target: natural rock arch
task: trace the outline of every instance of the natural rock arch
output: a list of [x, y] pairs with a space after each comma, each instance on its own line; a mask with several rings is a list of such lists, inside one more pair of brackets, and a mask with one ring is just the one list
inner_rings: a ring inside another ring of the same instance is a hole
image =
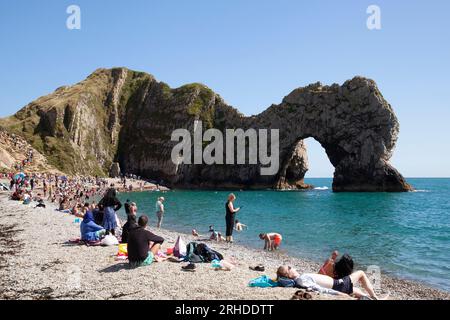
[[186, 185], [190, 187], [198, 186], [208, 188], [212, 187], [247, 188], [277, 188], [281, 189], [306, 188], [303, 179], [308, 169], [307, 150], [302, 140], [312, 137], [321, 144], [335, 170], [333, 181], [333, 192], [350, 191], [408, 191], [412, 189], [398, 171], [388, 163], [398, 137], [399, 123], [391, 107], [382, 96], [374, 81], [359, 76], [341, 85], [324, 86], [319, 83], [295, 90], [284, 98], [281, 104], [272, 106], [258, 116], [246, 117], [237, 115], [233, 116], [233, 109], [228, 110], [229, 117], [217, 122], [224, 128], [280, 129], [280, 168], [277, 176], [260, 176], [258, 165], [228, 166], [196, 166], [190, 165], [177, 168], [177, 174], [174, 183], [181, 186]]
[[313, 138], [321, 144], [335, 170], [333, 184], [333, 191], [407, 191], [412, 189], [402, 176], [388, 162], [391, 156], [397, 140], [399, 129], [399, 123], [391, 107], [382, 96], [374, 81], [360, 77], [356, 77], [342, 85], [323, 86], [319, 83], [295, 90], [283, 99], [281, 105], [274, 105], [261, 114], [251, 120], [250, 126], [276, 128], [280, 129], [280, 157], [285, 165], [281, 170], [278, 180], [278, 187], [286, 186], [286, 176], [283, 176], [283, 170], [289, 171], [289, 162], [296, 159], [292, 165], [298, 166], [298, 177], [301, 184], [307, 168], [302, 168], [299, 160], [306, 151], [302, 141], [309, 137]]

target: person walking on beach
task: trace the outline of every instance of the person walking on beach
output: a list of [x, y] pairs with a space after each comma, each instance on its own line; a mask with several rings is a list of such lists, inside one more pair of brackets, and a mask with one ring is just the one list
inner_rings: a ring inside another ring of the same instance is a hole
[[156, 215], [158, 220], [157, 225], [157, 229], [161, 228], [163, 218], [164, 214], [165, 211], [163, 201], [164, 203], [165, 199], [164, 197], [159, 197], [156, 203]]
[[236, 196], [232, 193], [228, 196], [228, 200], [225, 205], [226, 213], [225, 219], [226, 225], [226, 242], [233, 243], [233, 237], [232, 235], [234, 226], [235, 218], [235, 214], [241, 209], [239, 208], [234, 208], [233, 203], [236, 199]]
[[112, 233], [110, 234], [115, 235], [115, 229], [117, 228], [116, 211], [120, 210], [122, 206], [121, 202], [117, 198], [117, 194], [116, 190], [112, 186], [107, 192], [104, 197], [99, 204], [104, 207], [104, 213], [103, 220], [102, 224], [105, 229], [107, 234]]

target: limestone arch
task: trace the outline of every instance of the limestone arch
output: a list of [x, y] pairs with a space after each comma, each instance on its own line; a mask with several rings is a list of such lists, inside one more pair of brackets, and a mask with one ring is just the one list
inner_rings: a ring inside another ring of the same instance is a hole
[[[346, 82], [341, 86], [337, 85], [327, 86], [317, 83], [304, 88], [299, 88], [284, 98], [280, 105], [273, 105], [264, 112], [253, 118], [250, 125], [262, 128], [267, 127], [280, 130], [280, 163], [287, 163], [300, 142], [307, 138], [313, 138], [321, 144], [335, 170], [333, 180], [333, 191], [337, 192], [348, 191], [408, 191], [412, 189], [398, 171], [389, 164], [399, 131], [399, 123], [391, 107], [383, 97], [377, 87], [374, 81], [361, 77], [357, 77]], [[286, 177], [284, 172], [285, 168], [281, 166], [275, 187], [283, 187], [283, 181]], [[301, 148], [295, 152], [306, 153], [306, 148]]]

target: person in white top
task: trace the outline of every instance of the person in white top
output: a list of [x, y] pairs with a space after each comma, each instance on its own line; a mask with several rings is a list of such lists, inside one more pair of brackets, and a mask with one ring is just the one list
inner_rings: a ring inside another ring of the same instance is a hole
[[156, 203], [156, 213], [158, 220], [157, 224], [157, 228], [160, 228], [161, 226], [165, 210], [164, 211], [164, 206], [163, 201], [164, 203], [165, 199], [164, 197], [159, 197]]

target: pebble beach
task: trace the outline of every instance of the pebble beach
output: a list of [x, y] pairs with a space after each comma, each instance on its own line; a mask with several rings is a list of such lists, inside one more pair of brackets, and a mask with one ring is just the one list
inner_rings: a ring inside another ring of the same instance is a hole
[[[223, 254], [226, 259], [234, 259], [239, 263], [230, 271], [214, 270], [210, 263], [197, 264], [196, 272], [186, 272], [181, 269], [182, 263], [168, 261], [154, 263], [150, 266], [131, 269], [126, 261], [116, 261], [118, 246], [106, 247], [89, 247], [82, 245], [69, 244], [67, 240], [79, 237], [79, 224], [75, 223], [73, 216], [56, 211], [54, 206], [49, 205], [45, 208], [34, 208], [35, 204], [24, 205], [19, 202], [8, 200], [8, 193], [1, 193], [0, 199], [0, 299], [26, 299], [41, 300], [58, 299], [107, 300], [111, 299], [192, 300], [222, 299], [227, 300], [289, 300], [297, 290], [293, 288], [252, 288], [247, 286], [249, 281], [262, 275], [274, 278], [277, 267], [284, 264], [292, 266], [301, 272], [316, 272], [321, 267], [316, 263], [307, 260], [294, 258], [277, 252], [267, 252], [256, 250], [233, 244], [219, 243], [185, 234], [181, 234], [186, 242], [193, 241], [203, 242]], [[450, 299], [450, 293], [434, 289], [416, 282], [402, 280], [382, 275], [382, 290], [378, 293], [383, 294], [389, 293], [390, 299]], [[179, 233], [164, 229], [156, 230], [151, 227], [152, 231], [165, 238], [164, 250], [173, 246]], [[265, 272], [252, 271], [248, 268], [260, 264], [265, 265]], [[323, 295], [313, 295], [313, 299], [334, 299], [335, 297]], [[155, 223], [150, 216], [151, 226]]]

